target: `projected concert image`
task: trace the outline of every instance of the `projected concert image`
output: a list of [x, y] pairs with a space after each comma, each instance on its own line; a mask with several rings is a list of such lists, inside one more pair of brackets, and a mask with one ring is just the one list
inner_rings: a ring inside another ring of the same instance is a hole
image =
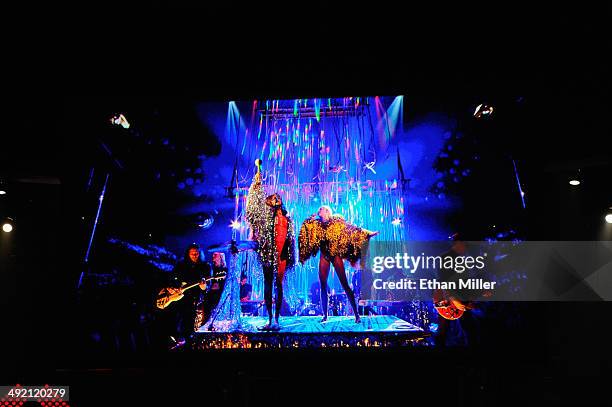
[[[441, 241], [449, 249], [462, 240], [521, 240], [521, 215], [528, 199], [522, 185], [520, 163], [482, 137], [495, 113], [494, 107], [480, 103], [443, 113], [430, 110], [400, 95], [176, 103], [159, 106], [142, 103], [119, 112], [102, 111], [90, 121], [98, 137], [87, 147], [92, 154], [83, 162], [80, 181], [86, 191], [82, 220], [84, 267], [76, 284], [83, 317], [80, 333], [88, 347], [112, 350], [307, 347], [461, 346], [479, 342], [488, 313], [513, 313], [500, 304], [456, 304], [461, 310], [461, 319], [442, 312], [436, 298], [396, 299], [391, 295], [366, 296], [363, 274], [371, 272], [363, 260], [366, 243], [377, 242], [394, 245], [414, 241]], [[483, 191], [479, 185], [493, 173], [496, 183]], [[501, 321], [520, 325], [516, 316]]]
[[13, 92], [5, 92], [0, 149], [0, 406], [182, 405], [271, 406], [290, 404], [346, 407], [423, 405], [460, 406], [608, 406], [612, 360], [606, 327], [612, 313], [612, 97], [609, 20], [605, 7], [555, 4], [495, 8], [494, 3], [404, 4], [323, 2], [238, 5], [232, 2], [150, 2], [134, 8], [100, 8], [98, 26], [92, 13], [37, 15], [32, 7], [10, 18], [20, 20], [5, 54]]

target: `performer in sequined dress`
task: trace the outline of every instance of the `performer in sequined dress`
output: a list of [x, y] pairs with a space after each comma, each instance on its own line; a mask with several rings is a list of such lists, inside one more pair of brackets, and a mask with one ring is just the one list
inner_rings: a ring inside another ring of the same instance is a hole
[[[256, 164], [258, 169], [248, 193], [246, 212], [248, 221], [253, 231], [253, 238], [258, 244], [257, 254], [263, 268], [264, 280], [264, 299], [269, 318], [269, 323], [259, 329], [264, 330], [272, 330], [276, 331], [280, 329], [279, 320], [280, 312], [283, 300], [283, 280], [286, 272], [295, 265], [295, 238], [293, 222], [287, 213], [279, 194], [273, 194], [266, 197], [261, 182], [261, 161], [257, 159]], [[273, 316], [272, 309], [272, 288], [274, 280], [276, 280], [276, 291], [274, 323], [272, 321]]]
[[341, 284], [347, 296], [354, 313], [356, 323], [362, 322], [357, 309], [354, 293], [348, 282], [344, 265], [344, 259], [355, 265], [361, 258], [362, 247], [367, 243], [370, 238], [378, 234], [378, 232], [373, 232], [348, 223], [341, 215], [333, 215], [330, 206], [321, 206], [316, 214], [312, 215], [303, 222], [298, 238], [299, 250], [299, 259], [302, 264], [311, 257], [316, 256], [317, 252], [321, 251], [319, 263], [319, 278], [321, 286], [321, 305], [324, 317], [321, 322], [326, 322], [328, 314], [327, 282], [331, 264], [333, 264]]

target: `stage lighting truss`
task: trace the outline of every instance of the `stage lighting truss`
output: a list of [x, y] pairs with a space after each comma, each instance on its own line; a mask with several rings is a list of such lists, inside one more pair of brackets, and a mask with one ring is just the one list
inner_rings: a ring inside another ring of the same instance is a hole
[[[316, 194], [325, 190], [332, 190], [340, 192], [352, 191], [356, 191], [360, 189], [364, 192], [381, 193], [387, 193], [395, 190], [400, 191], [409, 186], [410, 179], [405, 179], [401, 182], [395, 180], [391, 181], [383, 180], [369, 180], [360, 182], [350, 181], [332, 181], [312, 182], [300, 183], [299, 185], [291, 184], [280, 184], [275, 187], [283, 191], [302, 191], [306, 188], [312, 193]], [[250, 186], [242, 186], [238, 188], [231, 188], [233, 194], [229, 197], [235, 197], [236, 189], [244, 193], [248, 192]]]
[[318, 109], [313, 106], [299, 107], [296, 109], [292, 107], [280, 108], [280, 107], [269, 109], [259, 109], [258, 111], [264, 119], [279, 120], [283, 120], [301, 118], [334, 117], [332, 118], [347, 117], [360, 117], [366, 114], [365, 108], [368, 104], [349, 104], [347, 105], [333, 105], [330, 107], [322, 105]]

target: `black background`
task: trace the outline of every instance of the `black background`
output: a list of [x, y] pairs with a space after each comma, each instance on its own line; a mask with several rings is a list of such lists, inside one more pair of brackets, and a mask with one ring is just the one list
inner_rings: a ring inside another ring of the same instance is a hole
[[[604, 209], [612, 204], [610, 176], [610, 43], [605, 29], [609, 16], [607, 8], [526, 8], [494, 9], [486, 4], [468, 7], [417, 7], [402, 9], [395, 5], [336, 6], [314, 3], [277, 17], [269, 9], [241, 9], [223, 6], [197, 8], [160, 5], [127, 10], [111, 4], [84, 17], [56, 12], [34, 16], [31, 12], [16, 12], [5, 60], [10, 69], [2, 123], [0, 175], [10, 181], [10, 201], [4, 206], [19, 222], [9, 245], [3, 240], [0, 380], [5, 384], [70, 384], [72, 397], [83, 405], [113, 401], [118, 390], [137, 389], [128, 400], [221, 402], [244, 405], [305, 401], [314, 405], [415, 402], [487, 405], [537, 401], [545, 405], [604, 405], [610, 402], [603, 386], [611, 371], [608, 335], [611, 308], [609, 303], [569, 304], [532, 304], [529, 329], [475, 350], [414, 350], [251, 352], [187, 355], [86, 354], [72, 338], [71, 310], [83, 243], [81, 229], [72, 215], [82, 205], [77, 190], [83, 143], [89, 130], [78, 125], [89, 112], [151, 100], [176, 101], [356, 94], [409, 94], [429, 102], [434, 110], [485, 99], [494, 105], [523, 110], [520, 123], [499, 117], [502, 135], [491, 142], [516, 154], [524, 163], [529, 194], [528, 227], [530, 240], [600, 240]], [[586, 180], [579, 206], [568, 206], [567, 176], [580, 167]], [[39, 177], [35, 183], [16, 180], [34, 176]], [[524, 105], [512, 102], [524, 97]]]

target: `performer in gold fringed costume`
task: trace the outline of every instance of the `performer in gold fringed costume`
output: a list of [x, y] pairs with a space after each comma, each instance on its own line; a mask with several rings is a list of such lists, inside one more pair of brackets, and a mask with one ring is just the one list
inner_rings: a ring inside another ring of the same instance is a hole
[[321, 286], [321, 303], [323, 314], [322, 322], [327, 321], [328, 313], [327, 282], [331, 264], [333, 264], [341, 284], [346, 293], [354, 313], [356, 324], [361, 321], [357, 308], [354, 293], [348, 283], [344, 263], [344, 258], [354, 265], [361, 259], [361, 251], [364, 244], [379, 232], [374, 232], [358, 227], [347, 222], [339, 215], [333, 215], [330, 206], [322, 206], [319, 210], [317, 215], [312, 215], [304, 221], [298, 237], [299, 251], [299, 259], [302, 264], [311, 257], [315, 256], [320, 249], [321, 253], [319, 263], [319, 278]]
[[[285, 273], [295, 266], [295, 236], [293, 222], [287, 213], [279, 194], [273, 194], [266, 197], [261, 182], [261, 161], [257, 159], [256, 164], [258, 169], [248, 193], [246, 209], [247, 219], [253, 231], [253, 238], [258, 244], [257, 254], [264, 273], [264, 298], [269, 318], [269, 323], [259, 329], [276, 331], [280, 329], [279, 320], [280, 312], [283, 300], [283, 281]], [[274, 279], [276, 279], [276, 291], [275, 324], [272, 323], [272, 288]]]

